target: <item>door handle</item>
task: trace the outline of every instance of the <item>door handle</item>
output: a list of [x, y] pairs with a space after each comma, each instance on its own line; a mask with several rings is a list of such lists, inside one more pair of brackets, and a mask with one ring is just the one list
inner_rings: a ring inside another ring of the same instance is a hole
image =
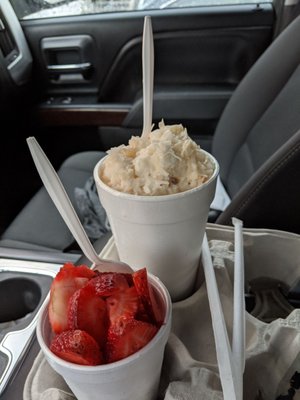
[[66, 35], [68, 36], [49, 37], [43, 38], [41, 42], [41, 50], [44, 60], [45, 68], [52, 83], [57, 83], [62, 84], [65, 79], [65, 82], [70, 82], [70, 76], [73, 75], [72, 80], [79, 82], [89, 81], [92, 77], [96, 65], [94, 61], [95, 48], [93, 38], [89, 35]]
[[52, 73], [60, 74], [83, 73], [88, 71], [92, 68], [92, 64], [89, 62], [83, 62], [85, 63], [67, 64], [47, 65], [47, 70]]

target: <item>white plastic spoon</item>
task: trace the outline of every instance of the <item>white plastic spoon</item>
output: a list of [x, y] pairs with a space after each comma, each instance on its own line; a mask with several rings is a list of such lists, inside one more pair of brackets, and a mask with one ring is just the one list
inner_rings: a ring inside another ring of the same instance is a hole
[[153, 34], [151, 20], [151, 16], [145, 16], [144, 20], [143, 41], [142, 57], [143, 77], [143, 126], [142, 137], [145, 137], [151, 132], [152, 126], [153, 94], [154, 70], [154, 53]]
[[45, 187], [65, 222], [84, 254], [91, 262], [96, 265], [92, 268], [102, 271], [133, 273], [133, 271], [127, 264], [120, 262], [116, 262], [108, 260], [104, 260], [99, 257], [91, 243], [69, 198], [61, 181], [52, 165], [34, 137], [28, 137], [27, 141], [33, 160]]

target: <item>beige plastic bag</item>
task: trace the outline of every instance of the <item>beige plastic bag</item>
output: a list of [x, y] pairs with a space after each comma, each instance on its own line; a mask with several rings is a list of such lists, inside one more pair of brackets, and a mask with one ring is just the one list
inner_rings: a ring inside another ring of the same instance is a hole
[[[164, 360], [159, 400], [219, 400], [223, 399], [216, 358], [214, 338], [202, 266], [200, 264], [194, 294], [183, 301], [173, 303], [173, 319], [172, 332], [167, 345]], [[290, 379], [296, 371], [300, 371], [300, 309], [295, 309], [278, 297], [269, 303], [275, 307], [265, 310], [263, 300], [259, 311], [254, 307], [253, 312], [261, 318], [271, 322], [265, 322], [247, 313], [246, 318], [246, 366], [244, 376], [244, 400], [275, 400], [281, 394], [286, 394], [290, 386]], [[258, 282], [262, 285], [275, 280], [281, 282], [286, 290], [295, 285], [300, 278], [300, 235], [270, 230], [244, 229], [245, 280], [247, 293], [249, 283]], [[229, 337], [231, 336], [233, 298], [232, 297], [234, 258], [234, 228], [211, 224], [207, 224], [207, 233]], [[39, 355], [25, 384], [24, 400], [69, 400], [67, 387], [56, 375]], [[101, 254], [102, 258], [117, 259], [117, 255], [113, 240], [111, 239]], [[265, 299], [269, 302], [268, 292], [273, 293], [267, 290], [255, 294], [257, 302]], [[276, 312], [284, 318], [276, 318]], [[296, 393], [295, 400], [300, 394]]]

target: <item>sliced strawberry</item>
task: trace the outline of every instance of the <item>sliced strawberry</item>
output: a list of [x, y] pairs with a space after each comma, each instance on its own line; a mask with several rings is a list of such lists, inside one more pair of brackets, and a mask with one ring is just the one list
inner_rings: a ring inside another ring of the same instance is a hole
[[67, 329], [67, 314], [68, 302], [73, 293], [78, 289], [84, 286], [92, 277], [96, 276], [96, 273], [86, 266], [82, 265], [77, 267], [70, 263], [65, 263], [57, 274], [51, 285], [50, 291], [49, 314], [49, 318], [52, 329], [55, 333], [59, 333]]
[[86, 265], [82, 265], [76, 266], [71, 263], [67, 263], [65, 264], [64, 264], [63, 268], [70, 270], [73, 275], [77, 277], [84, 277], [90, 279], [96, 276], [98, 272], [91, 269], [87, 266]]
[[68, 329], [80, 329], [85, 331], [91, 335], [100, 345], [103, 345], [106, 337], [108, 322], [106, 302], [100, 297], [95, 294], [94, 286], [87, 285], [82, 288], [74, 292], [69, 301], [68, 308]]
[[146, 322], [153, 323], [153, 316], [150, 317], [148, 313], [145, 309], [144, 305], [141, 300], [140, 302], [139, 300], [139, 304], [138, 309], [136, 314], [135, 319]]
[[50, 350], [59, 357], [67, 361], [78, 364], [85, 365], [98, 365], [103, 363], [103, 358], [99, 346], [95, 340], [87, 333], [83, 331], [79, 330], [68, 330], [70, 331], [65, 331], [54, 337], [52, 341], [50, 346]]
[[122, 273], [122, 274], [126, 279], [129, 286], [133, 286], [133, 281], [132, 274], [130, 273]]
[[144, 310], [148, 316], [149, 320], [153, 323], [157, 323], [154, 310], [153, 307], [151, 295], [150, 288], [148, 281], [147, 271], [145, 267], [136, 271], [132, 274], [134, 285], [138, 294], [139, 297], [143, 305]]
[[163, 323], [165, 315], [165, 310], [162, 306], [160, 301], [159, 301], [158, 297], [155, 292], [154, 288], [150, 285], [149, 286], [149, 290], [151, 302], [156, 324], [156, 326], [160, 327]]
[[124, 290], [120, 291], [106, 299], [107, 305], [110, 324], [114, 325], [118, 323], [122, 319], [130, 319], [134, 318], [139, 306], [139, 298], [135, 287], [131, 287]]
[[106, 352], [107, 362], [114, 362], [122, 359], [134, 353], [143, 347], [154, 337], [158, 329], [155, 325], [145, 322], [132, 319], [124, 321], [122, 326], [116, 325], [110, 327], [108, 334], [108, 338], [106, 348]]
[[129, 287], [126, 277], [122, 274], [113, 272], [109, 273], [101, 273], [90, 281], [88, 284], [94, 287], [95, 291], [98, 296], [106, 297], [116, 293]]

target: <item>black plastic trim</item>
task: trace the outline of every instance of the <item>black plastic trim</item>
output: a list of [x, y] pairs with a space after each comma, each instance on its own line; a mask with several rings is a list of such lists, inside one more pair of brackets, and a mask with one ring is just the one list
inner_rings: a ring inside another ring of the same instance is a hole
[[23, 32], [20, 24], [9, 1], [7, 0], [1, 0], [0, 5], [0, 10], [3, 15], [8, 26], [10, 32], [16, 45], [16, 52], [14, 52], [13, 57], [9, 61], [7, 68], [8, 71], [15, 84], [22, 85], [29, 81], [31, 71], [32, 63], [32, 57], [27, 43]]

